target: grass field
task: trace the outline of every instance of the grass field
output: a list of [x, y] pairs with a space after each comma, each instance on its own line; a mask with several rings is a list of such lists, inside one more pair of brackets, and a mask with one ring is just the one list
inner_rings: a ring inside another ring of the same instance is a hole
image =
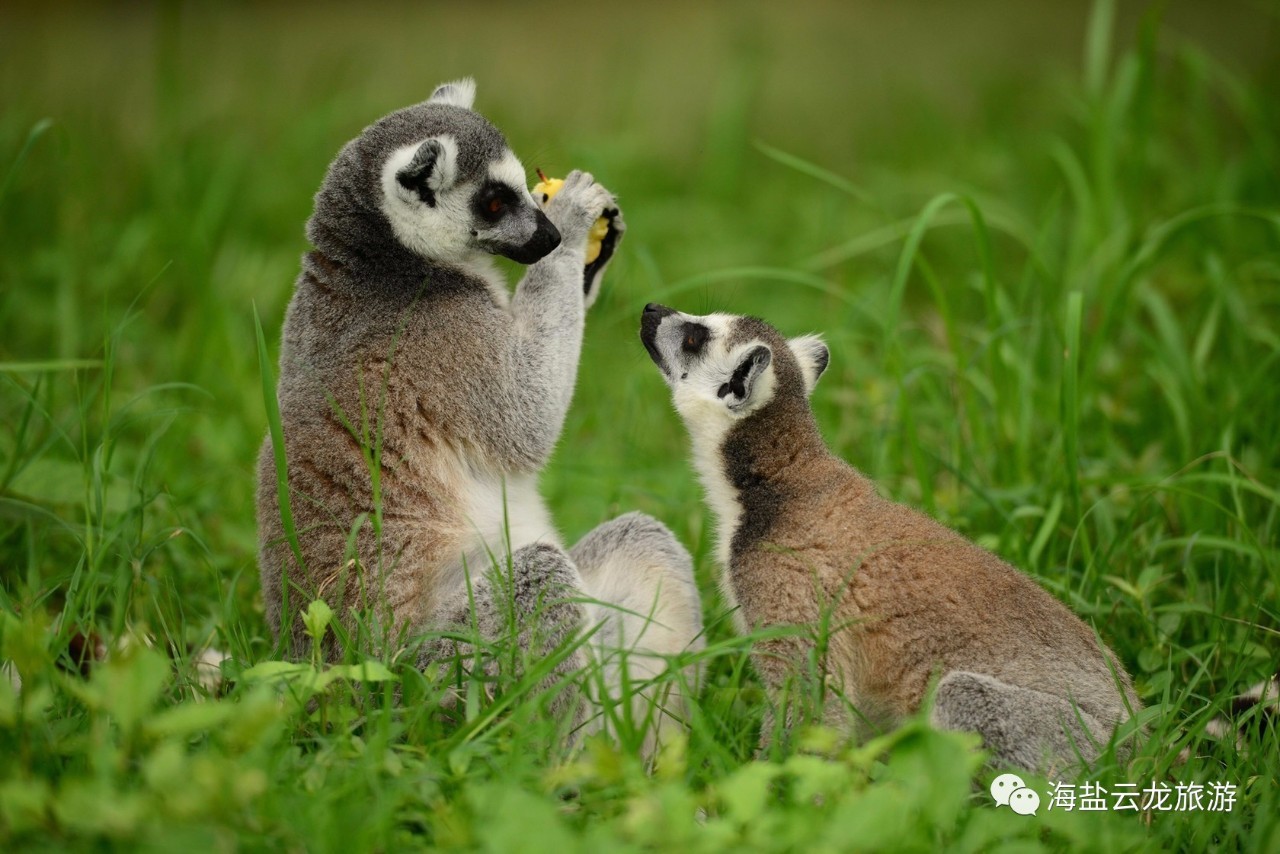
[[[183, 5], [0, 10], [0, 652], [23, 685], [0, 678], [0, 849], [617, 850], [1280, 849], [1280, 729], [1246, 714], [1240, 746], [1206, 737], [1205, 725], [1280, 660], [1280, 79], [1280, 16], [1274, 3], [1209, 8], [1047, 4], [840, 4], [803, 0], [782, 10], [764, 5], [645, 4], [612, 17], [567, 4], [214, 7]], [[273, 656], [255, 568], [254, 460], [267, 424], [253, 314], [261, 316], [272, 362], [314, 192], [332, 155], [367, 122], [464, 73], [478, 77], [479, 102], [531, 169], [588, 168], [619, 194], [631, 229], [589, 321], [575, 406], [542, 486], [567, 542], [622, 511], [641, 509], [667, 522], [695, 556], [711, 643], [688, 737], [668, 747], [650, 775], [627, 748], [596, 740], [568, 757], [554, 748], [538, 699], [512, 686], [499, 704], [471, 703], [460, 726], [434, 715], [435, 688], [407, 665], [389, 662], [399, 684], [339, 676], [314, 703], [238, 675]], [[896, 498], [921, 507], [1025, 569], [1098, 629], [1134, 676], [1152, 737], [1126, 765], [1107, 759], [1078, 782], [1237, 785], [1231, 811], [1050, 812], [1026, 818], [992, 806], [972, 739], [912, 724], [863, 746], [841, 747], [812, 731], [793, 754], [753, 758], [764, 699], [716, 591], [709, 519], [687, 460], [683, 430], [635, 333], [645, 302], [762, 315], [787, 333], [824, 332], [834, 358], [813, 399], [828, 443]], [[112, 639], [148, 636], [83, 678], [74, 674], [73, 634], [93, 631]], [[194, 658], [208, 646], [228, 651], [229, 689], [202, 688]]]

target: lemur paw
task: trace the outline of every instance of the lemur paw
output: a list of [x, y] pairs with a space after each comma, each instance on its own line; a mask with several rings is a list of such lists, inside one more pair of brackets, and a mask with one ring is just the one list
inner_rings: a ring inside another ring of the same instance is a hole
[[[591, 305], [598, 294], [603, 274], [625, 230], [625, 224], [613, 194], [598, 183], [590, 173], [574, 169], [564, 180], [564, 184], [547, 204], [546, 213], [562, 234], [561, 252], [574, 253], [584, 268], [583, 278], [584, 300], [587, 306]], [[588, 239], [592, 226], [602, 217], [609, 221], [609, 228], [601, 242], [599, 255], [589, 263], [585, 261]]]
[[616, 249], [618, 244], [625, 232], [626, 227], [621, 210], [615, 207], [611, 210], [606, 210], [603, 215], [608, 221], [608, 230], [601, 241], [599, 253], [595, 259], [585, 265], [584, 272], [584, 296], [585, 304], [588, 308], [593, 304], [599, 292], [603, 274]]
[[615, 210], [617, 206], [612, 194], [595, 180], [590, 173], [574, 170], [564, 180], [564, 184], [547, 205], [546, 214], [561, 233], [562, 245], [585, 247], [587, 236], [594, 222], [608, 211]]

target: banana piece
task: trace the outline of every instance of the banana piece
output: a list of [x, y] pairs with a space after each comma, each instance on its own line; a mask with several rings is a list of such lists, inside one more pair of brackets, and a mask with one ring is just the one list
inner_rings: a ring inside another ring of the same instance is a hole
[[[589, 232], [584, 263], [589, 264], [596, 260], [600, 255], [602, 242], [609, 230], [609, 219], [602, 216], [596, 220]], [[540, 180], [532, 189], [532, 193], [536, 201], [544, 207], [557, 194], [564, 184], [564, 180], [560, 178], [549, 178], [538, 168], [537, 173]]]

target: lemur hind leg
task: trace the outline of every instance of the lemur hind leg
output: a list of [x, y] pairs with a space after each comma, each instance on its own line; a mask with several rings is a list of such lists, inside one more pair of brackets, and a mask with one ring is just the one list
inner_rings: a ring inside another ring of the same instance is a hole
[[644, 729], [643, 754], [652, 757], [664, 735], [684, 727], [688, 709], [686, 692], [695, 690], [698, 674], [696, 665], [666, 677], [670, 656], [704, 647], [700, 599], [689, 554], [664, 525], [646, 514], [629, 513], [596, 527], [570, 550], [591, 601], [586, 607], [588, 626], [595, 629], [587, 646], [600, 668], [591, 690], [596, 703], [595, 718], [588, 723], [588, 730], [613, 729], [613, 719], [629, 710], [622, 701], [630, 697], [629, 709], [633, 726]]
[[963, 671], [953, 671], [945, 676], [938, 685], [932, 719], [933, 725], [946, 729], [975, 732], [981, 735], [985, 748], [993, 753], [992, 764], [999, 768], [1017, 767], [1031, 771], [1062, 773], [1094, 760], [1112, 734], [1108, 726], [1064, 697], [1009, 684], [988, 675]]
[[458, 686], [466, 679], [476, 678], [489, 682], [491, 695], [500, 685], [513, 685], [530, 667], [537, 667], [550, 658], [557, 661], [543, 677], [533, 693], [548, 697], [548, 713], [563, 724], [570, 739], [583, 718], [583, 707], [577, 676], [587, 661], [578, 637], [585, 622], [580, 576], [569, 557], [557, 546], [535, 542], [511, 554], [510, 562], [471, 571], [470, 590], [461, 592], [440, 609], [433, 624], [441, 634], [427, 641], [419, 650], [418, 667], [426, 672], [435, 671]]

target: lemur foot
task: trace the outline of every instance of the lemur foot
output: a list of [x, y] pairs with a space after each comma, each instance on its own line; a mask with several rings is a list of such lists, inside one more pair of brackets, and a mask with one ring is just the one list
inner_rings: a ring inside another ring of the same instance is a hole
[[548, 711], [577, 726], [583, 714], [579, 686], [569, 678], [587, 663], [576, 637], [585, 620], [580, 575], [564, 550], [546, 543], [532, 543], [511, 554], [509, 569], [499, 565], [472, 579], [468, 589], [456, 591], [453, 598], [443, 603], [430, 623], [442, 635], [429, 640], [418, 650], [418, 668], [456, 687], [441, 698], [442, 709], [449, 711], [463, 695], [459, 686], [468, 678], [476, 678], [491, 700], [500, 686], [509, 688], [520, 682], [528, 666], [557, 655], [560, 662], [542, 679], [537, 692], [549, 696]]

